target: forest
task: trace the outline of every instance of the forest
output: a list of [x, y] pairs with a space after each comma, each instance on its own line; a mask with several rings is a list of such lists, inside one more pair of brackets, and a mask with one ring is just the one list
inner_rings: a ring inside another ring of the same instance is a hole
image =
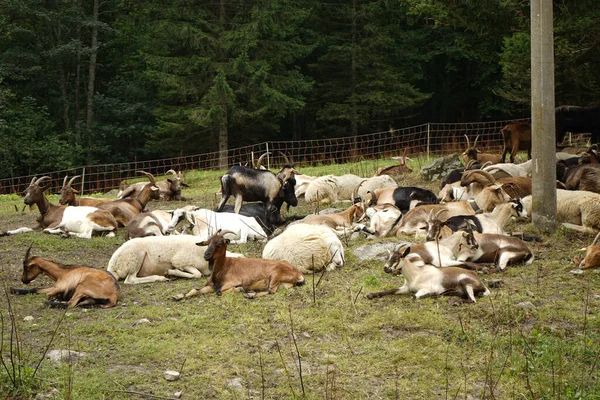
[[[530, 108], [530, 68], [529, 1], [520, 0], [210, 0], [137, 1], [133, 0], [0, 0], [0, 179], [77, 166], [171, 157], [224, 150], [266, 140], [297, 140], [358, 135], [431, 122], [465, 122], [528, 117]], [[586, 106], [600, 103], [600, 3], [596, 0], [554, 0], [554, 27], [556, 103]]]

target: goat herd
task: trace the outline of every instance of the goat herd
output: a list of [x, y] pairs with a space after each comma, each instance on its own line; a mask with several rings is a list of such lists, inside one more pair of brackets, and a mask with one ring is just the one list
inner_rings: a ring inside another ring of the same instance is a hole
[[[367, 294], [368, 298], [411, 292], [418, 298], [428, 295], [457, 294], [475, 303], [476, 296], [490, 294], [475, 271], [485, 266], [494, 270], [503, 270], [507, 265], [533, 262], [533, 255], [523, 238], [507, 234], [503, 228], [512, 218], [527, 219], [531, 212], [531, 160], [520, 164], [500, 162], [510, 150], [512, 162], [517, 150], [527, 150], [527, 139], [523, 123], [513, 123], [504, 128], [505, 150], [503, 156], [481, 153], [468, 139], [464, 156], [467, 167], [449, 172], [441, 181], [439, 194], [417, 187], [399, 187], [394, 178], [411, 171], [407, 165], [406, 151], [395, 166], [380, 169], [375, 177], [363, 178], [351, 174], [310, 177], [299, 173], [284, 154], [285, 164], [276, 174], [261, 167], [262, 156], [254, 167], [234, 166], [220, 178], [222, 199], [215, 211], [191, 205], [173, 210], [144, 211], [150, 199], [181, 200], [182, 182], [181, 172], [169, 171], [167, 180], [157, 182], [152, 174], [142, 171], [149, 181], [126, 188], [117, 199], [80, 198], [71, 186], [76, 178], [64, 178], [59, 205], [51, 204], [43, 193], [52, 186], [50, 177], [34, 178], [24, 192], [24, 204], [37, 206], [40, 214], [37, 220], [45, 233], [91, 238], [94, 233], [113, 237], [118, 227], [126, 227], [130, 239], [114, 252], [105, 270], [79, 265], [65, 265], [31, 255], [31, 247], [25, 252], [22, 281], [25, 285], [43, 273], [56, 282], [53, 287], [42, 289], [12, 289], [13, 293], [44, 293], [52, 297], [50, 305], [57, 306], [97, 305], [104, 308], [115, 306], [119, 296], [118, 280], [133, 284], [167, 280], [171, 277], [190, 278], [209, 277], [204, 287], [174, 296], [175, 301], [206, 293], [242, 292], [249, 298], [275, 293], [279, 287], [287, 288], [304, 284], [304, 274], [310, 271], [333, 270], [345, 264], [344, 247], [340, 238], [367, 235], [382, 238], [412, 236], [426, 239], [423, 243], [398, 245], [391, 253], [384, 269], [388, 273], [404, 275], [403, 287], [382, 292]], [[600, 230], [600, 159], [595, 145], [584, 149], [570, 148], [557, 152], [557, 219], [569, 228], [594, 232]], [[309, 204], [317, 206], [349, 199], [353, 204], [344, 211], [325, 214], [313, 214], [292, 222], [282, 216], [282, 205], [297, 206], [300, 197]], [[259, 260], [226, 251], [229, 243], [243, 243], [249, 240], [267, 241]], [[596, 245], [599, 233], [580, 265], [582, 269], [600, 266], [600, 246]], [[32, 231], [27, 227], [1, 233], [8, 235]], [[236, 199], [233, 207], [225, 205], [231, 196]]]

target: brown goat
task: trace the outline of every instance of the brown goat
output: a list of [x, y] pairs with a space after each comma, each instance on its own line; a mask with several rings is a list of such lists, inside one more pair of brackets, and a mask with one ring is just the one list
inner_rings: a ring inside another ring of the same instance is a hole
[[152, 174], [144, 171], [138, 171], [138, 172], [146, 175], [150, 182], [144, 186], [143, 190], [135, 197], [129, 197], [124, 199], [120, 199], [99, 205], [98, 208], [107, 210], [112, 214], [119, 224], [119, 226], [126, 226], [131, 219], [136, 215], [142, 212], [150, 199], [158, 199], [160, 196], [160, 191]]
[[600, 247], [597, 243], [600, 237], [600, 231], [596, 236], [591, 244], [587, 247], [586, 251], [586, 255], [584, 259], [580, 262], [579, 267], [581, 269], [588, 269], [598, 267], [600, 267]]
[[515, 156], [519, 150], [526, 150], [528, 154], [528, 159], [531, 159], [531, 125], [526, 122], [514, 122], [507, 125], [500, 131], [504, 140], [504, 146], [501, 161], [503, 163], [508, 152], [510, 151], [510, 162], [514, 164]]
[[492, 184], [498, 184], [502, 185], [502, 189], [513, 199], [521, 198], [531, 194], [532, 190], [532, 182], [531, 178], [523, 177], [509, 177], [497, 179], [489, 172], [482, 170], [475, 170], [471, 171], [466, 171], [461, 179], [461, 186], [467, 186], [471, 185], [471, 193], [478, 193], [477, 189], [473, 187], [474, 182], [481, 185], [481, 189], [486, 186]]
[[[173, 174], [173, 178], [167, 178], [154, 184], [160, 189], [160, 199], [167, 201], [174, 200], [186, 200], [180, 196], [183, 187], [189, 187], [182, 179], [182, 175], [181, 171], [175, 172], [172, 168], [165, 173], [165, 175]], [[146, 182], [139, 182], [130, 185], [122, 191], [118, 197], [119, 199], [132, 198], [138, 196], [146, 185]]]
[[401, 157], [391, 157], [398, 161], [398, 165], [395, 165], [379, 168], [376, 173], [376, 176], [387, 175], [393, 176], [400, 175], [407, 173], [411, 173], [413, 171], [406, 164], [408, 157], [406, 157], [407, 149], [405, 149]]
[[174, 299], [178, 300], [200, 294], [205, 294], [215, 292], [218, 296], [225, 292], [250, 291], [260, 291], [246, 295], [251, 298], [276, 293], [280, 285], [286, 288], [304, 285], [304, 276], [288, 261], [245, 258], [234, 258], [226, 257], [227, 245], [231, 242], [223, 237], [230, 231], [219, 231], [205, 241], [196, 244], [200, 246], [208, 246], [204, 255], [204, 259], [209, 262], [209, 267], [212, 272], [203, 288], [199, 290], [194, 289], [186, 294], [175, 296]]
[[345, 233], [347, 228], [351, 228], [353, 224], [361, 222], [366, 216], [366, 206], [364, 202], [358, 202], [353, 205], [344, 211], [338, 213], [334, 213], [321, 215], [309, 215], [303, 219], [298, 221], [300, 223], [326, 226], [336, 231], [336, 233]]
[[482, 164], [489, 162], [492, 164], [496, 164], [501, 162], [501, 156], [487, 153], [483, 153], [476, 148], [477, 142], [479, 135], [476, 138], [472, 146], [471, 145], [468, 136], [464, 135], [467, 141], [467, 146], [466, 150], [462, 154], [465, 158], [465, 164], [468, 165], [471, 160], [475, 160]]
[[38, 276], [44, 274], [56, 282], [50, 288], [41, 288], [23, 289], [11, 288], [12, 292], [16, 294], [41, 293], [57, 298], [46, 303], [52, 306], [68, 307], [97, 305], [102, 308], [110, 308], [116, 305], [119, 295], [119, 286], [113, 275], [104, 270], [82, 265], [64, 265], [40, 257], [30, 256], [32, 246], [29, 246], [23, 261], [23, 269], [22, 282], [27, 285]]
[[114, 200], [109, 198], [100, 198], [78, 197], [79, 192], [71, 186], [74, 180], [82, 176], [81, 175], [73, 176], [67, 183], [68, 175], [63, 179], [63, 186], [60, 191], [61, 196], [59, 200], [59, 204], [63, 205], [78, 206], [96, 206], [100, 204], [110, 202]]

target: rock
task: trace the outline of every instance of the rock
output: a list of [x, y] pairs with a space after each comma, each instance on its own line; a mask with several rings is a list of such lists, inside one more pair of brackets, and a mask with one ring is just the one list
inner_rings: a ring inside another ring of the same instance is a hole
[[572, 273], [570, 274], [580, 275], [584, 273], [585, 272], [581, 269], [575, 269], [568, 272]]
[[536, 309], [535, 305], [531, 302], [529, 301], [525, 301], [527, 302], [522, 302], [515, 305], [516, 308], [519, 308], [527, 311], [531, 311]]
[[34, 320], [34, 317], [32, 316], [28, 316], [24, 317], [23, 321], [28, 322], [30, 322]]
[[455, 153], [450, 155], [439, 158], [436, 159], [421, 168], [420, 173], [424, 178], [430, 181], [440, 180], [449, 172], [454, 169], [463, 168], [461, 161], [458, 154]]
[[48, 351], [45, 357], [50, 360], [56, 362], [62, 362], [67, 361], [65, 362], [73, 363], [83, 358], [89, 357], [88, 353], [74, 351], [72, 350], [57, 349]]
[[525, 293], [528, 296], [533, 298], [534, 297], [536, 296], [533, 294], [534, 293], [528, 290], [526, 290]]
[[133, 324], [134, 326], [137, 325], [151, 322], [148, 320], [150, 319], [144, 318], [141, 319], [137, 321]]
[[183, 393], [183, 391], [179, 391], [177, 392], [176, 392], [173, 394], [174, 398], [181, 398]]
[[165, 370], [164, 375], [165, 380], [170, 381], [175, 381], [179, 380], [180, 376], [180, 373], [176, 371], [166, 371]]
[[393, 251], [397, 247], [404, 243], [375, 243], [377, 244], [364, 245], [357, 248], [353, 250], [354, 255], [361, 261], [373, 259], [383, 261], [387, 261], [389, 254], [388, 250]]
[[227, 387], [239, 391], [243, 390], [242, 379], [243, 378], [237, 377], [227, 382]]

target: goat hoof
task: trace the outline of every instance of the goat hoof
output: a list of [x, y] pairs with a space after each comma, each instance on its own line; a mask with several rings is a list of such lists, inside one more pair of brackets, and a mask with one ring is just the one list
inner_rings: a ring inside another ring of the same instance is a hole
[[176, 301], [178, 301], [182, 300], [185, 296], [184, 294], [179, 294], [172, 296], [172, 299]]
[[256, 297], [256, 293], [250, 293], [244, 292], [243, 294], [246, 299], [255, 299]]

